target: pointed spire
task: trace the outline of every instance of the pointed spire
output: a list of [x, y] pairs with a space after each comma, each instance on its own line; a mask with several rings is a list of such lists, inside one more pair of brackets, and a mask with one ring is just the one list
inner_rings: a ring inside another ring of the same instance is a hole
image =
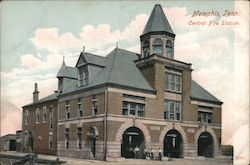
[[150, 32], [166, 32], [174, 34], [170, 25], [166, 17], [160, 4], [156, 4], [154, 7], [153, 11], [152, 11], [147, 23], [142, 34], [143, 35]]
[[66, 66], [65, 61], [65, 56], [63, 56], [63, 61], [62, 65]]

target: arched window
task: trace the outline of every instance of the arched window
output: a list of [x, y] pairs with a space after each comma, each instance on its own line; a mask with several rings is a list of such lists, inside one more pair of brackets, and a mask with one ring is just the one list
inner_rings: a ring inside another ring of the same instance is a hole
[[160, 39], [158, 38], [154, 40], [153, 43], [153, 52], [159, 55], [163, 55], [163, 41]]
[[167, 56], [169, 58], [173, 58], [173, 44], [171, 40], [167, 40], [166, 42], [166, 46]]
[[150, 44], [148, 40], [144, 41], [142, 46], [143, 50], [143, 56], [145, 57], [149, 56], [149, 44]]

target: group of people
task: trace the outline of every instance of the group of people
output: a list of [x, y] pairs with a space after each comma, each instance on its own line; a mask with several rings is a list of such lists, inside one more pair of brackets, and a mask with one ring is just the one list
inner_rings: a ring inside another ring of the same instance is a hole
[[143, 152], [143, 156], [141, 158], [140, 150], [140, 149], [137, 145], [134, 149], [134, 154], [136, 159], [140, 158], [155, 160], [162, 160], [163, 153], [161, 148], [158, 149], [158, 154], [157, 156], [157, 151], [153, 150], [153, 148], [149, 149], [149, 151], [146, 147]]

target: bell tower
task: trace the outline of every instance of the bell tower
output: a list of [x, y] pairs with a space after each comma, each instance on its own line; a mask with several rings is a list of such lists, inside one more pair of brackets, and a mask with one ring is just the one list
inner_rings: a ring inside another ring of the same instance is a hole
[[174, 34], [170, 25], [162, 9], [161, 5], [157, 4], [156, 4], [152, 12], [141, 36], [140, 35], [141, 47], [141, 58], [144, 58], [149, 56], [153, 54], [156, 54], [165, 57], [173, 59], [174, 57], [174, 44], [175, 34]]

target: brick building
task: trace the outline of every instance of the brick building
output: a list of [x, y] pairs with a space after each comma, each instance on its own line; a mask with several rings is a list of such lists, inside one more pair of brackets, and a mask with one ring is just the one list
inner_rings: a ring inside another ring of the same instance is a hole
[[[57, 130], [54, 128], [53, 137], [56, 133], [57, 137], [54, 141], [57, 146], [57, 154], [61, 156], [84, 158], [91, 158], [103, 160], [108, 159], [125, 157], [130, 158], [134, 157], [134, 149], [136, 146], [140, 148], [139, 152], [141, 155], [145, 148], [155, 150], [162, 149], [165, 156], [178, 157], [182, 158], [192, 156], [201, 156], [212, 157], [220, 155], [221, 132], [221, 108], [222, 102], [217, 99], [198, 84], [192, 80], [192, 69], [191, 64], [180, 61], [174, 60], [174, 43], [175, 35], [160, 5], [155, 5], [143, 32], [140, 37], [141, 43], [141, 54], [138, 54], [117, 48], [104, 57], [88, 53], [83, 51], [80, 55], [75, 67], [68, 67], [63, 63], [57, 75], [58, 81], [58, 92], [54, 94], [44, 101], [38, 101], [30, 105], [24, 107], [24, 120], [27, 111], [29, 112], [28, 123], [36, 119], [36, 108], [45, 106], [47, 109], [49, 103], [56, 109], [54, 115], [59, 114], [53, 118], [57, 121]], [[36, 131], [38, 127], [43, 126], [42, 124], [34, 125], [35, 139], [40, 135]], [[42, 131], [43, 136], [49, 137], [48, 131]], [[27, 127], [23, 124], [24, 131], [34, 129]], [[35, 149], [39, 150], [39, 147], [35, 140]]]

